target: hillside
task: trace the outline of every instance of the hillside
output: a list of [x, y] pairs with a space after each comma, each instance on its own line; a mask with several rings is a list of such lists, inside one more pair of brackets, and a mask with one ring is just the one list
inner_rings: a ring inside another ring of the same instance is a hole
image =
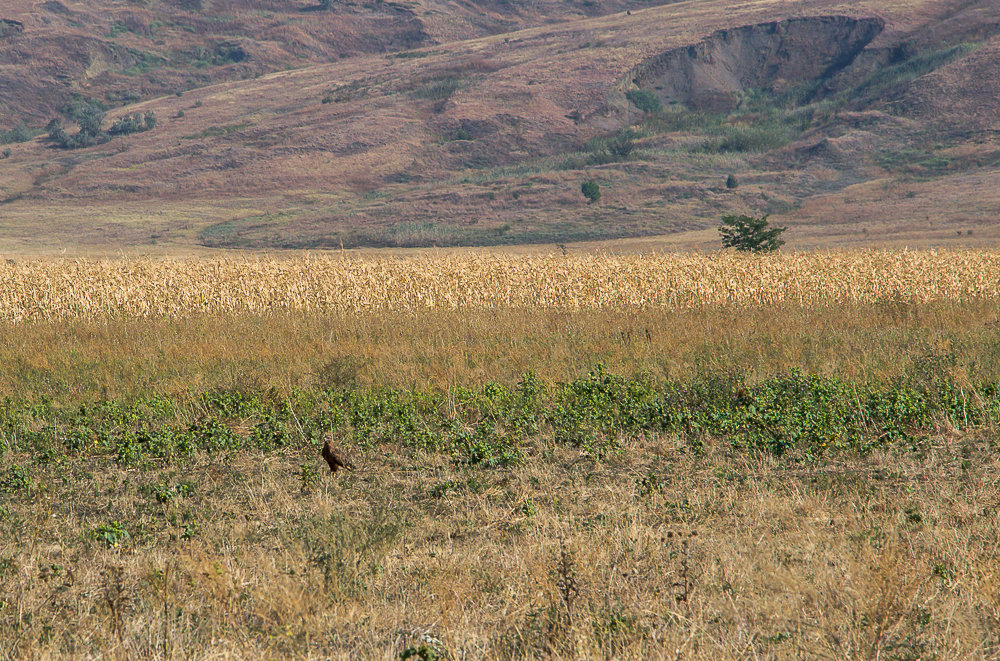
[[320, 0], [69, 0], [6, 0], [0, 12], [0, 129], [9, 129], [19, 122], [43, 126], [65, 103], [82, 96], [115, 106], [224, 81], [247, 79], [264, 73], [341, 60], [362, 54], [385, 53], [514, 30], [540, 24], [659, 3], [622, 0], [598, 3], [577, 3], [566, 0], [520, 1], [486, 0], [420, 0], [403, 2]]
[[[553, 1], [520, 12], [479, 5], [382, 4], [325, 12], [302, 4], [297, 28], [318, 36], [323, 30], [360, 35], [355, 47], [329, 45], [302, 59], [292, 52], [295, 41], [279, 30], [266, 40], [261, 21], [277, 21], [277, 9], [248, 11], [228, 2], [239, 27], [186, 33], [203, 45], [228, 31], [255, 35], [242, 61], [197, 69], [177, 64], [146, 72], [171, 93], [110, 111], [103, 126], [126, 114], [154, 112], [157, 128], [81, 149], [59, 149], [43, 136], [11, 147], [11, 156], [0, 161], [0, 250], [22, 252], [53, 250], [98, 251], [125, 246], [143, 250], [458, 245], [628, 240], [630, 245], [715, 246], [718, 217], [727, 212], [769, 213], [789, 229], [789, 245], [982, 243], [999, 237], [992, 221], [1000, 210], [1000, 86], [994, 74], [1000, 61], [1000, 20], [991, 1], [753, 2], [685, 2], [586, 18]], [[13, 39], [27, 39], [41, 5], [24, 3], [20, 11], [4, 10], [24, 26]], [[587, 205], [579, 184], [590, 178], [601, 184], [602, 200]], [[370, 27], [381, 20], [380, 39], [368, 38], [362, 27], [343, 28], [349, 18]], [[106, 98], [119, 73], [95, 75]], [[117, 34], [127, 40], [149, 40], [140, 29]], [[101, 20], [119, 24], [121, 15], [105, 12]], [[189, 86], [176, 83], [197, 70]], [[498, 34], [505, 27], [537, 26]], [[724, 186], [730, 173], [740, 185]]]

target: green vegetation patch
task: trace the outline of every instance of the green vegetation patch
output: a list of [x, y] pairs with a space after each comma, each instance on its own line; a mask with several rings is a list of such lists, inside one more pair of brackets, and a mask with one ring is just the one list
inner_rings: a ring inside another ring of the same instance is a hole
[[387, 57], [391, 59], [419, 59], [441, 54], [446, 51], [409, 50], [390, 54]]
[[[882, 67], [865, 80], [850, 88], [831, 94], [823, 90], [823, 78], [777, 93], [762, 89], [747, 90], [741, 93], [735, 109], [727, 114], [690, 110], [682, 106], [663, 108], [655, 94], [647, 90], [631, 90], [625, 94], [632, 103], [647, 114], [637, 128], [649, 136], [674, 131], [701, 134], [706, 137], [695, 149], [709, 153], [756, 153], [777, 149], [795, 140], [807, 130], [822, 127], [830, 123], [838, 109], [865, 105], [878, 98], [903, 90], [908, 83], [974, 51], [980, 45], [973, 43], [963, 43], [917, 54], [902, 47], [896, 49], [888, 66]], [[939, 171], [948, 166], [940, 159], [916, 159], [912, 168], [914, 174]], [[882, 157], [880, 164], [888, 169], [895, 169]]]
[[887, 171], [905, 174], [916, 177], [931, 177], [943, 174], [951, 168], [953, 161], [950, 157], [935, 153], [933, 151], [911, 148], [895, 150], [882, 150], [875, 155], [877, 164]]
[[465, 76], [450, 72], [432, 78], [424, 82], [418, 87], [411, 91], [411, 95], [415, 98], [433, 100], [437, 101], [447, 99], [456, 92], [468, 86], [471, 81]]
[[[297, 391], [284, 398], [276, 394], [233, 391], [206, 392], [192, 399], [159, 397], [129, 401], [99, 401], [70, 409], [43, 402], [4, 400], [0, 405], [0, 452], [31, 453], [41, 457], [77, 454], [105, 456], [122, 466], [141, 466], [151, 462], [185, 462], [198, 453], [267, 452], [307, 443], [318, 448], [323, 434], [332, 430], [349, 445], [367, 451], [406, 448], [413, 452], [443, 454], [459, 465], [498, 467], [514, 465], [550, 445], [570, 445], [598, 458], [620, 449], [623, 439], [660, 433], [681, 437], [697, 452], [707, 438], [725, 439], [736, 450], [764, 452], [777, 456], [816, 457], [832, 452], [863, 453], [886, 444], [917, 441], [944, 421], [962, 430], [1000, 423], [1000, 381], [959, 386], [932, 365], [920, 376], [910, 376], [891, 383], [855, 383], [795, 371], [752, 384], [733, 374], [712, 374], [686, 380], [656, 382], [641, 376], [629, 378], [610, 373], [599, 367], [569, 383], [545, 383], [528, 373], [513, 387], [490, 383], [478, 388], [455, 387], [443, 392], [382, 388], [370, 390], [336, 386], [316, 391]], [[4, 472], [0, 485], [7, 492], [27, 491], [31, 480], [26, 470], [13, 465]]]
[[250, 54], [237, 42], [221, 42], [210, 48], [201, 46], [175, 53], [171, 59], [171, 64], [177, 68], [192, 67], [199, 69], [240, 63], [250, 59]]
[[648, 113], [653, 113], [660, 112], [663, 108], [662, 103], [658, 96], [653, 92], [649, 90], [639, 89], [633, 89], [626, 92], [626, 96], [630, 102], [642, 111]]
[[205, 129], [197, 133], [183, 136], [182, 139], [202, 139], [210, 137], [217, 137], [226, 136], [243, 130], [250, 126], [250, 122], [242, 122], [233, 124], [213, 126]]
[[24, 123], [20, 123], [9, 130], [0, 132], [0, 144], [13, 144], [27, 142], [45, 131], [39, 128], [28, 128]]
[[701, 146], [702, 150], [712, 153], [743, 152], [762, 152], [779, 148], [795, 139], [800, 134], [787, 124], [765, 123], [738, 125], [722, 125], [717, 130], [717, 135], [705, 141]]

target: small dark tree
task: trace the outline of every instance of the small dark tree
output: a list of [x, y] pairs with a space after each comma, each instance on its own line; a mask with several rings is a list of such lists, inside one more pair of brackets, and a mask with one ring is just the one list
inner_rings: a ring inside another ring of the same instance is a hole
[[88, 137], [93, 138], [101, 135], [101, 127], [104, 117], [104, 111], [95, 105], [88, 105], [75, 117], [80, 129], [80, 133]]
[[581, 188], [582, 193], [589, 201], [590, 204], [596, 202], [601, 198], [600, 186], [595, 182], [590, 180], [582, 183]]
[[739, 183], [735, 175], [733, 174], [729, 174], [726, 180], [725, 184], [727, 189], [734, 189], [738, 187]]
[[155, 128], [157, 124], [157, 120], [154, 112], [150, 110], [145, 113], [144, 118], [145, 130], [151, 130]]
[[740, 251], [755, 252], [772, 252], [778, 250], [785, 242], [778, 237], [788, 228], [782, 227], [771, 227], [767, 221], [768, 214], [759, 218], [742, 214], [740, 215], [724, 215], [719, 230], [722, 237], [722, 244], [724, 248], [732, 247]]

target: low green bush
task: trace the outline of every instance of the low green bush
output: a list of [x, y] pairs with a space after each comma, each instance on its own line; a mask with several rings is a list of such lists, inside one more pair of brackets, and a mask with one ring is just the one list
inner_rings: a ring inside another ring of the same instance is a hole
[[[130, 402], [106, 401], [66, 410], [51, 405], [5, 400], [0, 407], [0, 447], [61, 457], [74, 454], [104, 455], [122, 465], [135, 466], [151, 462], [184, 462], [197, 453], [266, 452], [305, 445], [318, 449], [322, 435], [333, 429], [347, 444], [363, 451], [393, 447], [446, 455], [458, 465], [501, 467], [519, 464], [540, 442], [570, 445], [598, 458], [618, 449], [623, 438], [660, 433], [679, 436], [696, 449], [708, 438], [724, 439], [735, 449], [767, 452], [775, 455], [815, 456], [832, 451], [865, 452], [881, 445], [920, 438], [944, 421], [961, 429], [1000, 423], [1000, 381], [960, 386], [949, 379], [946, 371], [931, 370], [889, 383], [852, 383], [836, 378], [792, 372], [752, 384], [731, 374], [712, 374], [681, 381], [663, 381], [612, 374], [599, 367], [576, 381], [547, 385], [528, 373], [513, 387], [495, 384], [437, 392], [381, 388], [372, 390], [334, 388], [279, 397], [275, 393], [211, 392], [189, 402], [159, 397]], [[27, 469], [11, 465], [0, 477], [0, 491], [26, 491], [31, 483]]]

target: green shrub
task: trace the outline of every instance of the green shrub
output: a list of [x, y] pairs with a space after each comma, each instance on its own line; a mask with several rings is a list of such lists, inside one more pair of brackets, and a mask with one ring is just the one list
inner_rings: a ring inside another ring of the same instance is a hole
[[590, 153], [590, 157], [586, 158], [586, 162], [578, 165], [600, 165], [628, 160], [633, 154], [636, 147], [635, 141], [640, 135], [637, 131], [631, 128], [623, 128], [613, 134], [593, 138], [584, 145], [584, 150]]
[[134, 113], [136, 114], [126, 115], [116, 120], [112, 124], [107, 133], [112, 136], [125, 135], [142, 131], [144, 126], [141, 113]]
[[125, 135], [150, 130], [156, 126], [157, 120], [153, 111], [148, 111], [144, 114], [139, 113], [127, 114], [115, 120], [107, 131], [101, 129], [104, 117], [103, 105], [95, 101], [83, 99], [72, 102], [63, 108], [63, 113], [78, 124], [79, 130], [72, 134], [66, 131], [60, 118], [55, 118], [48, 125], [49, 138], [58, 146], [65, 149], [82, 148], [104, 143], [116, 136]]
[[412, 94], [415, 98], [434, 100], [444, 100], [449, 98], [457, 91], [465, 87], [469, 83], [463, 76], [452, 74], [448, 74], [441, 77], [435, 78], [425, 82], [419, 87], [413, 90]]
[[0, 493], [9, 492], [13, 492], [21, 490], [30, 490], [32, 485], [29, 470], [16, 464], [8, 466], [3, 472], [0, 472]]
[[111, 521], [97, 527], [94, 531], [93, 535], [96, 540], [105, 544], [106, 548], [114, 548], [119, 546], [129, 538], [129, 534], [122, 523], [115, 521]]
[[598, 183], [589, 179], [581, 184], [581, 193], [588, 199], [589, 203], [594, 203], [600, 200], [601, 196], [600, 188]]
[[36, 129], [30, 129], [23, 123], [19, 123], [11, 129], [0, 133], [0, 144], [11, 144], [28, 142], [41, 132]]
[[720, 136], [709, 140], [703, 144], [702, 149], [707, 152], [725, 153], [730, 152], [754, 152], [765, 151], [782, 147], [795, 137], [796, 132], [793, 128], [783, 124], [762, 123], [758, 125], [732, 126], [726, 125], [719, 129]]
[[662, 103], [658, 96], [652, 91], [640, 89], [635, 89], [626, 91], [626, 96], [630, 102], [645, 113], [657, 113], [663, 110]]
[[768, 215], [759, 218], [743, 214], [739, 215], [724, 215], [719, 230], [722, 237], [723, 248], [732, 247], [739, 251], [755, 252], [769, 252], [776, 251], [785, 242], [778, 237], [788, 228], [782, 227], [771, 227], [767, 221]]

